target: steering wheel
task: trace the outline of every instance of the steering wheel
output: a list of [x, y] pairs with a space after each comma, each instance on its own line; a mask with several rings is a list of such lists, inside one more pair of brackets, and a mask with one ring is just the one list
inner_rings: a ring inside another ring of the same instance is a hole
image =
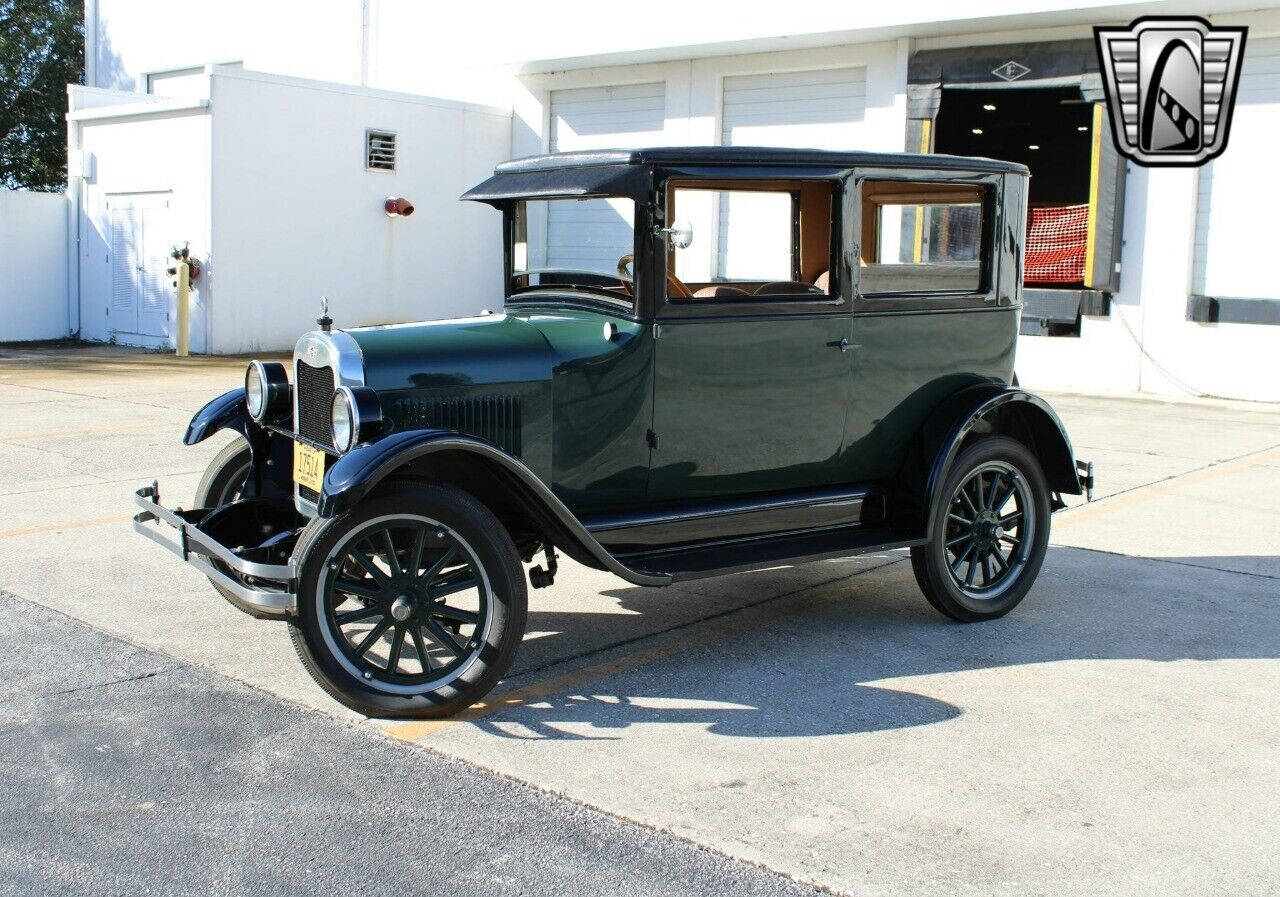
[[[620, 257], [617, 263], [617, 272], [625, 290], [630, 295], [633, 291], [634, 276], [627, 268], [634, 265], [634, 254], [628, 253]], [[666, 279], [669, 290], [678, 298], [693, 299], [694, 295], [685, 284], [673, 275], [668, 273]]]

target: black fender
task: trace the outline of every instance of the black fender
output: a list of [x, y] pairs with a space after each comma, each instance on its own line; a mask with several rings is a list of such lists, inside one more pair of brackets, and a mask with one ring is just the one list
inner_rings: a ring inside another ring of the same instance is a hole
[[933, 518], [932, 510], [956, 457], [967, 439], [975, 434], [1007, 435], [1025, 443], [1039, 461], [1049, 487], [1053, 492], [1079, 495], [1084, 491], [1077, 472], [1072, 444], [1065, 428], [1057, 414], [1044, 399], [1023, 389], [999, 384], [986, 384], [966, 388], [953, 395], [934, 412], [923, 429], [923, 458], [928, 466], [924, 487], [923, 505], [926, 516], [926, 535]]
[[636, 585], [661, 586], [671, 583], [671, 576], [636, 572], [620, 562], [592, 536], [577, 518], [536, 474], [518, 459], [488, 442], [456, 431], [439, 429], [417, 429], [393, 433], [374, 442], [361, 445], [339, 458], [326, 472], [317, 512], [324, 518], [335, 517], [351, 509], [387, 477], [412, 465], [415, 471], [430, 470], [430, 461], [461, 458], [478, 465], [498, 482], [524, 510], [549, 532], [552, 542], [576, 559], [604, 569]]
[[224, 429], [234, 429], [249, 439], [249, 426], [256, 427], [248, 413], [245, 401], [245, 391], [243, 387], [225, 393], [210, 401], [192, 417], [183, 440], [186, 445], [195, 445], [205, 440], [214, 433]]
[[291, 440], [278, 436], [255, 422], [247, 411], [244, 388], [238, 388], [223, 394], [210, 401], [191, 418], [183, 440], [185, 445], [195, 445], [226, 428], [241, 434], [249, 444], [252, 458], [252, 475], [245, 492], [246, 497], [274, 497], [292, 494], [291, 469], [292, 449]]

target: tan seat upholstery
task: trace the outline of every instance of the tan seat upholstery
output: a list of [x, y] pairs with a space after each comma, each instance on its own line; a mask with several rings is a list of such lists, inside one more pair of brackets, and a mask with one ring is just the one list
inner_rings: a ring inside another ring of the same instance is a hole
[[711, 298], [744, 297], [750, 295], [747, 291], [739, 288], [725, 285], [713, 285], [697, 289], [693, 295], [695, 299], [702, 298]]
[[812, 284], [800, 281], [779, 281], [766, 283], [755, 291], [754, 295], [758, 296], [767, 295], [791, 295], [814, 294], [818, 292], [817, 288]]

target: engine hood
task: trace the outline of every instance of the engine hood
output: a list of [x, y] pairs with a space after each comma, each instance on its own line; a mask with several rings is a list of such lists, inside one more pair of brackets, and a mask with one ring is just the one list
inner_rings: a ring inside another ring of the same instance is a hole
[[487, 316], [346, 330], [359, 346], [363, 360], [366, 385], [380, 392], [428, 391], [437, 394], [508, 384], [526, 384], [549, 381], [555, 356], [540, 330], [521, 318], [504, 315]]

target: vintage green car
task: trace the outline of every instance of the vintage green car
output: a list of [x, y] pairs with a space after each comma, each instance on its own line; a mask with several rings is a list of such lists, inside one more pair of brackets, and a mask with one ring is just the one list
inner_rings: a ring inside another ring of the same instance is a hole
[[1020, 312], [1028, 171], [1023, 166], [976, 158], [731, 147], [557, 153], [509, 162], [462, 197], [501, 210], [505, 237], [505, 308], [473, 318], [337, 330], [327, 314], [297, 343], [291, 364], [251, 362], [244, 383], [195, 414], [184, 441], [193, 445], [226, 428], [239, 434], [209, 466], [191, 511], [164, 508], [156, 484], [138, 491], [135, 527], [197, 566], [229, 601], [254, 616], [287, 620], [307, 671], [337, 700], [369, 716], [431, 717], [453, 714], [490, 691], [510, 664], [524, 635], [528, 588], [552, 584], [559, 553], [642, 586], [909, 547], [915, 576], [929, 603], [954, 620], [999, 618], [1022, 600], [1038, 574], [1061, 495], [1092, 491], [1092, 466], [1077, 460], [1061, 423], [1046, 402], [1012, 384]]

